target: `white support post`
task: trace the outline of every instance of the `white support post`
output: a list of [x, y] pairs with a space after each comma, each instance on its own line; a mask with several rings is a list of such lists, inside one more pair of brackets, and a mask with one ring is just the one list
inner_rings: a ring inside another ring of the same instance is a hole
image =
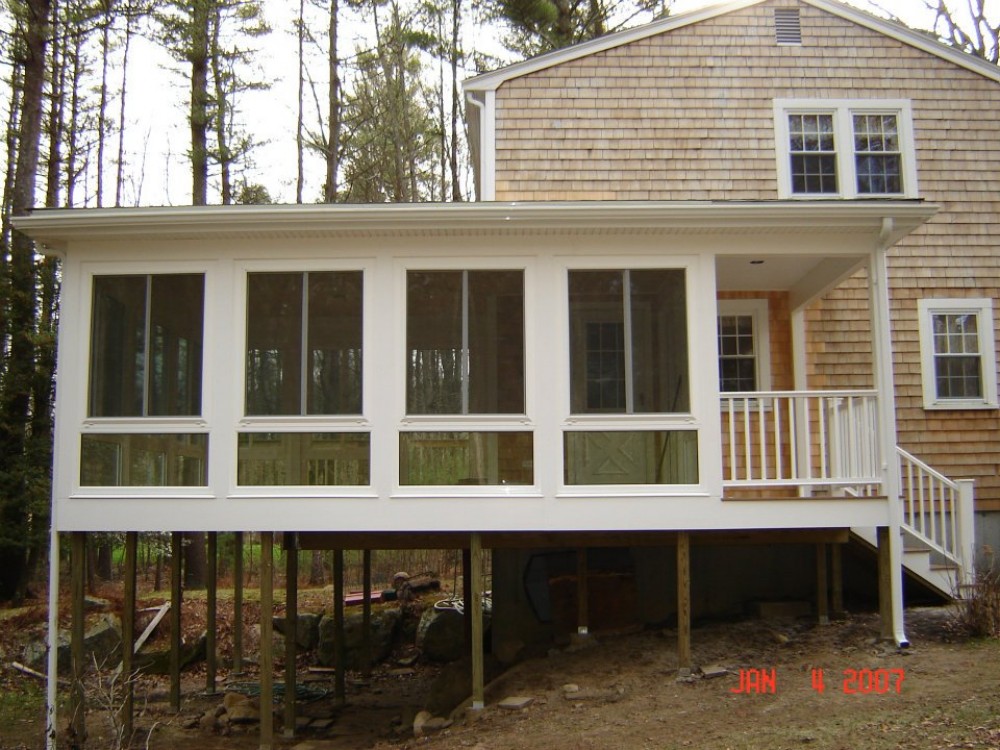
[[890, 577], [891, 613], [893, 638], [898, 646], [905, 647], [909, 645], [904, 626], [900, 480], [896, 450], [896, 427], [887, 262], [888, 238], [893, 229], [892, 219], [884, 218], [879, 244], [870, 256], [869, 279], [874, 375], [874, 381], [878, 397], [878, 419], [881, 461], [882, 486], [887, 499], [887, 517]]
[[975, 555], [974, 486], [974, 479], [960, 479], [955, 481], [959, 488], [958, 495], [958, 502], [956, 510], [958, 517], [958, 538], [957, 543], [962, 567], [960, 576], [959, 585], [967, 585], [974, 582], [976, 560]]
[[56, 750], [57, 742], [57, 698], [58, 676], [58, 615], [59, 593], [59, 539], [53, 518], [50, 535], [49, 570], [48, 623], [47, 646], [48, 650], [47, 657], [46, 732], [46, 750]]

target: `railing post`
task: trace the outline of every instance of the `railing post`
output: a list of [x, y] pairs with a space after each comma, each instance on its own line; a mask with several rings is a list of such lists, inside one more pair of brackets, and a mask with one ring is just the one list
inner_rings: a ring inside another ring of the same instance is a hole
[[974, 479], [960, 479], [955, 482], [958, 486], [958, 502], [956, 510], [958, 517], [958, 536], [957, 545], [962, 567], [959, 584], [971, 584], [973, 581], [975, 561]]

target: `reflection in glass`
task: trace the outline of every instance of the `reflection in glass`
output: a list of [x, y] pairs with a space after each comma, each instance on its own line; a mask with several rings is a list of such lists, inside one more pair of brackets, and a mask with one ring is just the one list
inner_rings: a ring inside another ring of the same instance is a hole
[[400, 485], [533, 485], [533, 435], [529, 432], [402, 432], [400, 436]]
[[238, 485], [243, 486], [366, 486], [370, 484], [370, 436], [366, 433], [243, 433], [238, 436]]
[[199, 433], [164, 434], [88, 434], [82, 436], [80, 481], [82, 486], [150, 486], [206, 486], [208, 435]]
[[684, 430], [670, 431], [635, 430], [631, 431], [569, 431], [564, 434], [564, 480], [567, 485], [607, 484], [617, 485], [640, 484], [694, 484], [698, 482], [698, 461], [697, 432]]

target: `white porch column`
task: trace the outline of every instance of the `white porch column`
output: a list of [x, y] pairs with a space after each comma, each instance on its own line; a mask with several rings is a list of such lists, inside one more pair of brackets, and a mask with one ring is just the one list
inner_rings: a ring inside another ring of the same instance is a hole
[[59, 563], [59, 538], [55, 518], [51, 518], [49, 566], [48, 627], [47, 644], [48, 648], [47, 659], [46, 726], [46, 750], [55, 750], [58, 731], [57, 726], [58, 648]]
[[888, 500], [888, 541], [889, 551], [892, 630], [894, 641], [901, 647], [909, 646], [904, 627], [901, 521], [900, 482], [897, 455], [897, 438], [896, 427], [887, 262], [887, 244], [885, 240], [893, 229], [893, 221], [887, 217], [883, 222], [883, 229], [879, 244], [871, 256], [869, 267], [869, 286], [871, 307], [874, 384], [878, 394], [879, 433], [883, 487]]

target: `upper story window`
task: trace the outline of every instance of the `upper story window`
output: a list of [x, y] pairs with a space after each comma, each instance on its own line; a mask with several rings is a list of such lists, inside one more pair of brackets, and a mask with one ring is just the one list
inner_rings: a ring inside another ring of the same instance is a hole
[[525, 414], [524, 276], [521, 270], [412, 270], [407, 272], [406, 375], [406, 411], [412, 415]]
[[908, 102], [900, 100], [775, 100], [775, 118], [779, 184], [779, 196], [784, 197], [917, 197], [911, 110]]
[[690, 411], [688, 371], [685, 271], [676, 269], [628, 269], [624, 270], [569, 270], [570, 356], [571, 360], [570, 387], [571, 411], [578, 414], [622, 414], [681, 413]]
[[770, 383], [768, 319], [767, 299], [748, 299], [744, 300], [720, 300], [718, 304], [718, 336], [720, 391], [724, 393], [769, 390]]
[[204, 299], [204, 276], [200, 274], [95, 275], [93, 282], [93, 293], [88, 416], [95, 417], [197, 416], [201, 414]]
[[926, 299], [918, 301], [924, 407], [930, 409], [997, 408], [998, 402], [991, 299]]
[[246, 415], [354, 415], [362, 413], [362, 319], [363, 275], [362, 271], [309, 271], [305, 272], [252, 272], [247, 276]]

